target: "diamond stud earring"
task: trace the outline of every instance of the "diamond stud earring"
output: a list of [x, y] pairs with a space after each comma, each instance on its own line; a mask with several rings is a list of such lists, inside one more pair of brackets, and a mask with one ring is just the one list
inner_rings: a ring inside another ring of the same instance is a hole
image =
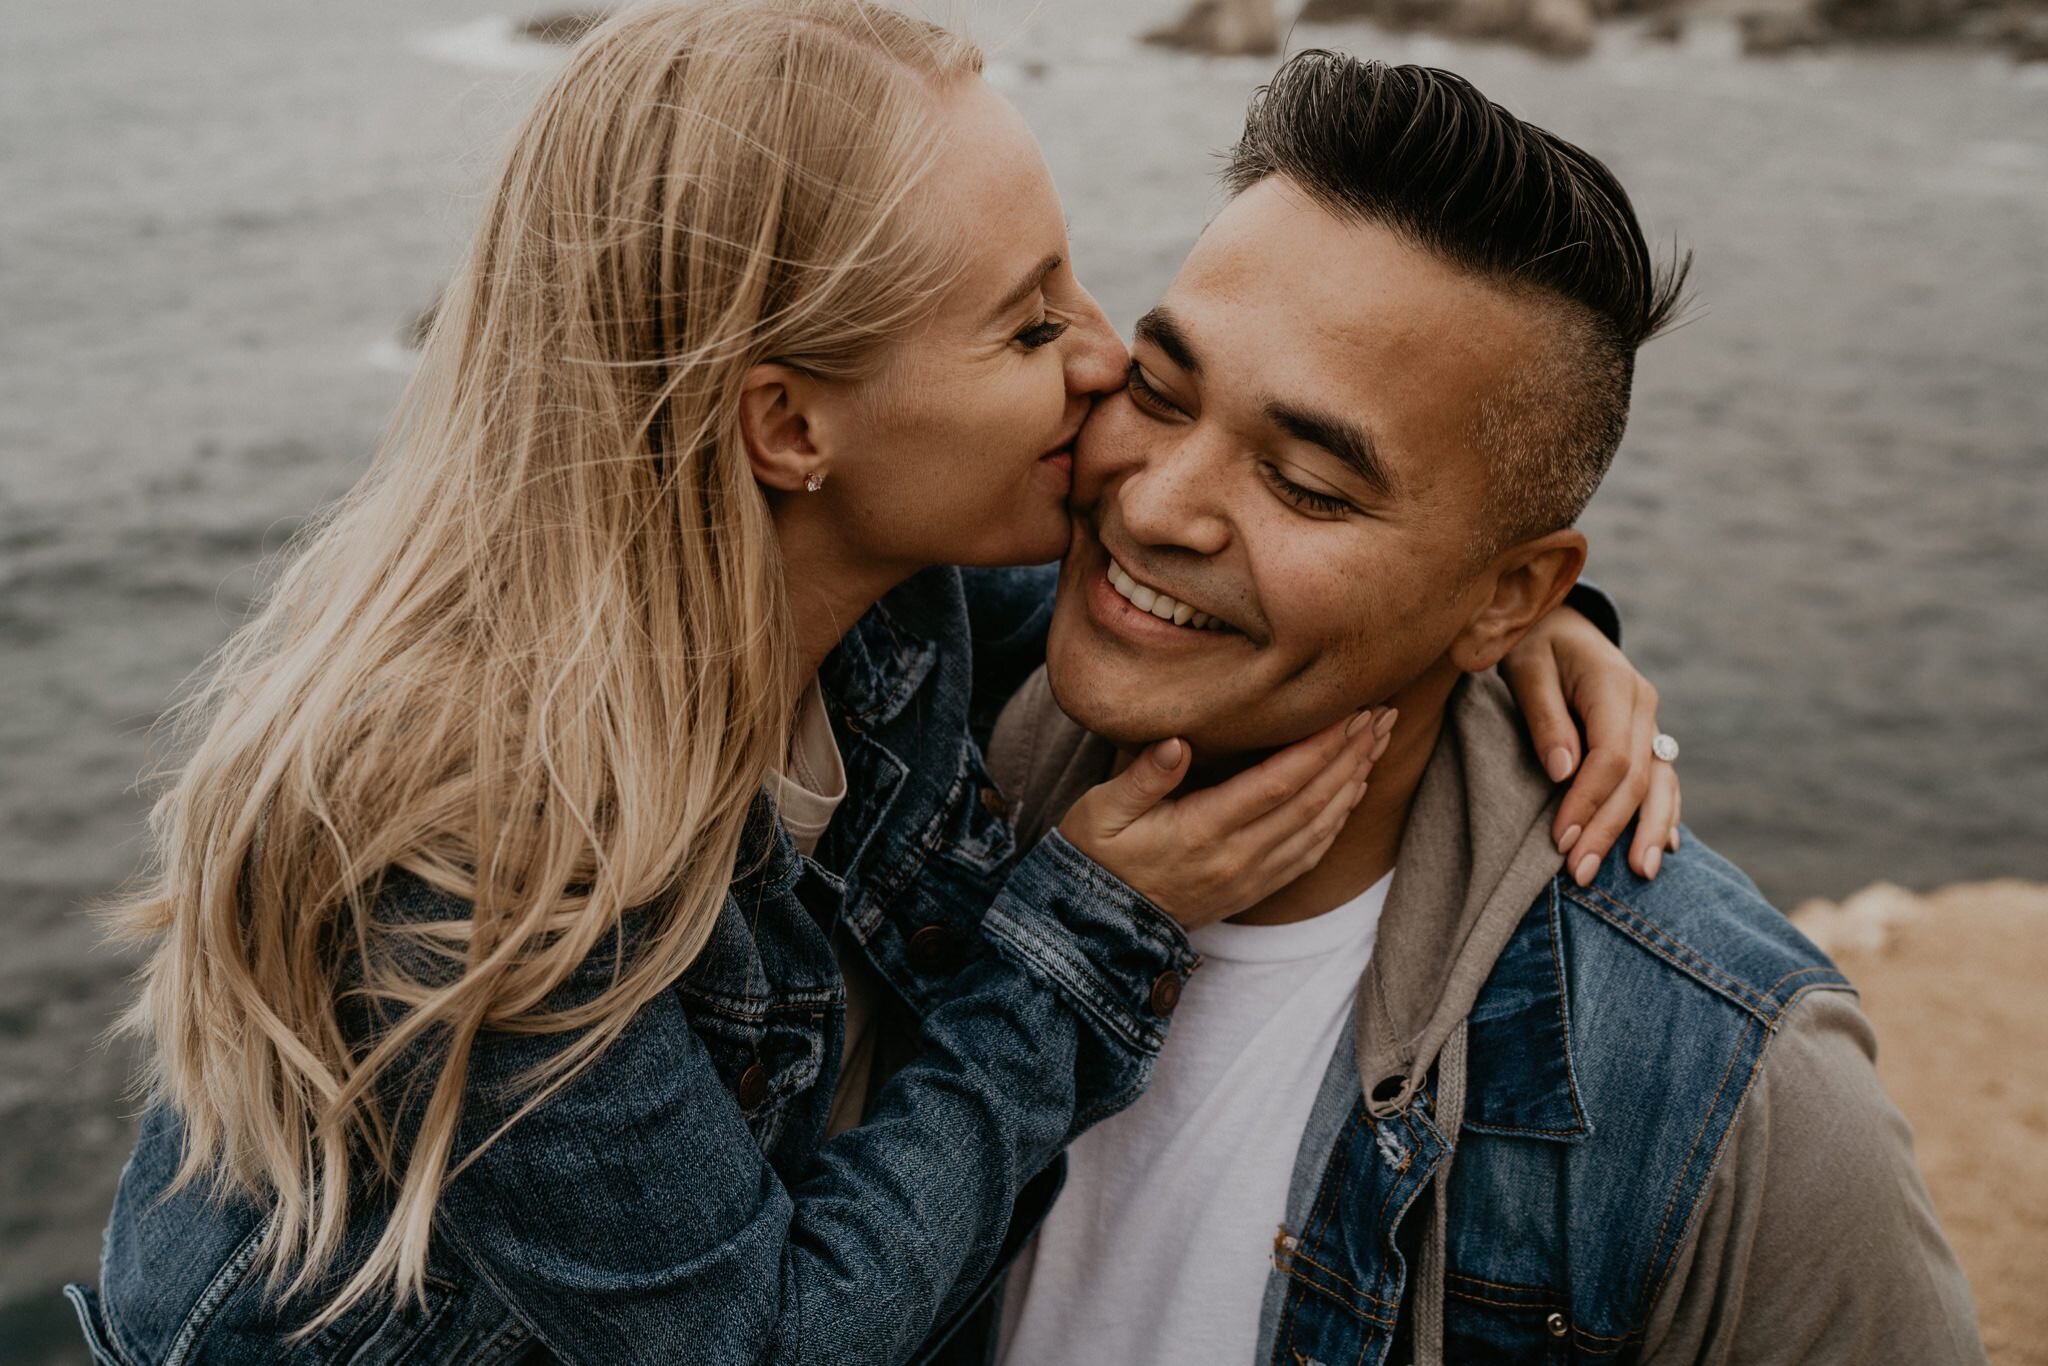
[[805, 475], [804, 484], [806, 491], [814, 493], [821, 490], [825, 482], [825, 477], [821, 472], [813, 471]]

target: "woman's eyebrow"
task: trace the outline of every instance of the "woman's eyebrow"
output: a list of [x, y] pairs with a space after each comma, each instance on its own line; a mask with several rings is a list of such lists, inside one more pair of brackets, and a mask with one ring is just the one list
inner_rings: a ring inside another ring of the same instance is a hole
[[1058, 253], [1049, 255], [1032, 268], [1018, 284], [990, 312], [989, 317], [991, 321], [999, 319], [1010, 312], [1015, 306], [1041, 288], [1046, 278], [1063, 263], [1064, 257]]

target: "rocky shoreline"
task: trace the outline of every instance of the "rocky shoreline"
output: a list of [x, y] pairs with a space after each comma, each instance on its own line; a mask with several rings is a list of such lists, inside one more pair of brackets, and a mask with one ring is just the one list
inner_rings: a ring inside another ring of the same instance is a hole
[[[1733, 19], [1746, 52], [1759, 55], [1853, 43], [1906, 42], [1967, 42], [2007, 51], [2015, 62], [2048, 62], [2048, 0], [1306, 0], [1297, 14], [1302, 23], [1365, 21], [1399, 32], [1422, 31], [1448, 37], [1512, 42], [1560, 59], [1582, 56], [1592, 50], [1601, 21], [1643, 19], [1642, 37], [1676, 42], [1692, 17]], [[1177, 20], [1145, 33], [1146, 42], [1211, 55], [1273, 54], [1281, 48], [1282, 26], [1275, 0], [1196, 0]]]

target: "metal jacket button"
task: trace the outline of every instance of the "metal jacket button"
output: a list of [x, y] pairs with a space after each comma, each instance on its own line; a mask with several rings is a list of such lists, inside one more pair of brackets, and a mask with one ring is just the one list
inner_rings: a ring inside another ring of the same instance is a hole
[[908, 957], [913, 968], [919, 972], [928, 974], [942, 971], [949, 967], [954, 957], [954, 935], [948, 928], [938, 925], [926, 925], [917, 930], [911, 937], [907, 947]]
[[1558, 1312], [1551, 1312], [1545, 1321], [1547, 1330], [1552, 1337], [1559, 1338], [1565, 1337], [1568, 1332], [1568, 1325], [1564, 1316]]
[[767, 1071], [758, 1060], [749, 1065], [742, 1074], [737, 1085], [737, 1098], [742, 1110], [754, 1110], [765, 1100], [768, 1087]]
[[1163, 1017], [1171, 1016], [1180, 1001], [1183, 981], [1179, 973], [1169, 969], [1158, 976], [1152, 987], [1149, 1000], [1150, 1009], [1156, 1015]]

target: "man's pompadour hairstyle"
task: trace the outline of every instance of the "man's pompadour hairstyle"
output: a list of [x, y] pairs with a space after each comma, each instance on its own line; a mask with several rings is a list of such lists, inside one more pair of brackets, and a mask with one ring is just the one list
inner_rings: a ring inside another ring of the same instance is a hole
[[1372, 222], [1401, 235], [1423, 250], [1513, 292], [1532, 291], [1563, 303], [1555, 363], [1530, 366], [1480, 413], [1476, 440], [1495, 471], [1479, 538], [1484, 552], [1570, 525], [1591, 498], [1619, 446], [1625, 425], [1637, 348], [1667, 327], [1681, 307], [1690, 253], [1661, 264], [1654, 259], [1625, 190], [1604, 164], [1581, 149], [1512, 115], [1453, 73], [1426, 67], [1367, 61], [1321, 49], [1292, 56], [1254, 96], [1241, 138], [1230, 153], [1223, 179], [1233, 196], [1272, 176], [1282, 176], [1337, 216]]

